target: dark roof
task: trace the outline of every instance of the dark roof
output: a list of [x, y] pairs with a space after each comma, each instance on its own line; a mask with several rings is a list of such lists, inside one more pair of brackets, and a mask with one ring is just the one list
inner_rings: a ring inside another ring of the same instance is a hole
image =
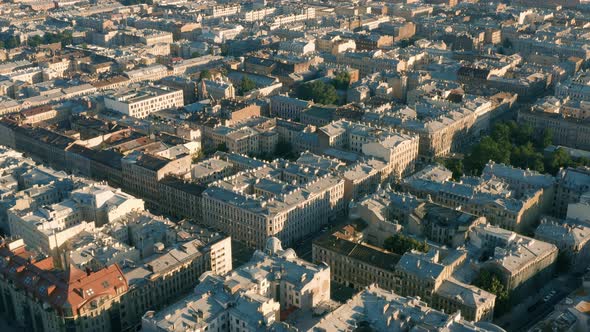
[[207, 188], [207, 186], [195, 183], [184, 181], [176, 177], [168, 176], [163, 179], [159, 182], [164, 185], [169, 186], [178, 190], [197, 196], [201, 196], [202, 192]]
[[53, 106], [49, 105], [42, 105], [44, 106], [40, 106], [27, 109], [20, 112], [23, 116], [28, 117], [44, 113], [51, 111], [53, 111]]
[[327, 120], [329, 120], [333, 119], [336, 111], [336, 107], [325, 106], [321, 106], [317, 104], [307, 109], [302, 112], [306, 116], [310, 116]]
[[433, 203], [424, 203], [414, 210], [413, 214], [421, 219], [428, 221], [430, 223], [434, 223], [440, 226], [454, 227], [469, 226], [479, 218], [477, 216]]
[[260, 66], [263, 66], [270, 67], [276, 64], [275, 63], [275, 62], [271, 60], [257, 57], [247, 57], [245, 60], [245, 62]]
[[93, 150], [77, 144], [74, 144], [67, 149], [70, 153], [77, 154], [95, 162], [108, 166], [115, 169], [121, 169], [121, 159], [123, 156], [122, 154], [112, 150]]
[[482, 79], [487, 79], [488, 76], [490, 72], [488, 69], [482, 69], [470, 67], [462, 67], [458, 70], [457, 75], [459, 76], [476, 77]]
[[63, 149], [67, 148], [71, 144], [76, 141], [70, 137], [64, 136], [59, 134], [43, 128], [25, 126], [21, 126], [14, 129], [16, 131], [37, 141], [52, 145], [58, 148]]
[[183, 138], [167, 133], [161, 132], [158, 136], [159, 140], [169, 145], [176, 145], [188, 143], [189, 141]]
[[146, 154], [142, 154], [140, 155], [139, 155], [136, 161], [136, 165], [153, 171], [157, 171], [166, 166], [170, 161], [170, 160], [152, 155]]
[[384, 270], [394, 271], [397, 264], [401, 257], [400, 255], [393, 253], [368, 245], [347, 240], [332, 234], [314, 240], [314, 244], [329, 250], [354, 259], [368, 263]]

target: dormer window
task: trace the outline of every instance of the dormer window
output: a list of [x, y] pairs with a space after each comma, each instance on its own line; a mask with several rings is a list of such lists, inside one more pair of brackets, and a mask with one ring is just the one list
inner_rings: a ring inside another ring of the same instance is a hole
[[30, 286], [32, 282], [32, 278], [31, 276], [27, 276], [24, 281], [24, 284], [28, 286]]

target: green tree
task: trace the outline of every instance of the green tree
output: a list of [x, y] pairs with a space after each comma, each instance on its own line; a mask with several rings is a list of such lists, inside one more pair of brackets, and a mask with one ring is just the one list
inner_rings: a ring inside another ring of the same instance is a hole
[[512, 129], [509, 123], [499, 123], [494, 126], [492, 131], [491, 136], [496, 142], [509, 143], [511, 135]]
[[201, 149], [200, 148], [197, 152], [193, 153], [192, 158], [192, 162], [195, 163], [202, 159], [204, 156], [204, 151]]
[[474, 281], [474, 285], [495, 295], [496, 295], [495, 315], [500, 315], [508, 311], [510, 307], [510, 296], [509, 292], [505, 287], [497, 274], [491, 271], [482, 268]]
[[34, 36], [33, 36], [27, 40], [27, 45], [32, 47], [36, 47], [42, 44], [43, 44], [43, 40], [41, 36], [36, 35]]
[[444, 159], [441, 163], [448, 169], [453, 172], [453, 178], [455, 181], [459, 181], [459, 180], [464, 174], [464, 167], [463, 160], [459, 159]]
[[297, 155], [293, 150], [292, 144], [289, 142], [284, 140], [280, 140], [277, 144], [274, 151], [274, 156], [278, 158], [281, 158], [289, 160], [293, 160], [297, 158]]
[[201, 80], [204, 79], [211, 79], [212, 75], [210, 71], [208, 70], [203, 70], [202, 72], [201, 70], [199, 77]]
[[413, 250], [417, 250], [422, 252], [426, 252], [430, 249], [429, 245], [425, 242], [417, 240], [399, 233], [397, 233], [393, 236], [388, 238], [384, 241], [383, 248], [392, 252], [402, 255], [408, 251]]
[[531, 141], [533, 136], [533, 128], [530, 126], [526, 125], [521, 127], [517, 130], [512, 132], [512, 137], [516, 138], [515, 139], [514, 143], [520, 145], [525, 144]]
[[72, 44], [73, 40], [73, 36], [71, 31], [67, 30], [56, 33], [46, 33], [42, 36], [37, 35], [30, 37], [27, 41], [27, 45], [32, 47], [36, 47], [42, 45], [57, 43], [59, 42], [64, 46]]
[[12, 36], [5, 40], [5, 47], [8, 49], [12, 49], [17, 47], [20, 46], [21, 43], [19, 38], [15, 36]]
[[554, 175], [558, 172], [561, 167], [567, 167], [572, 166], [575, 164], [572, 160], [568, 152], [563, 148], [558, 148], [550, 154], [545, 158], [545, 165], [546, 171]]
[[326, 84], [321, 81], [317, 80], [315, 81], [306, 83], [301, 85], [298, 90], [298, 94], [299, 98], [307, 100], [312, 100], [317, 103], [326, 104], [334, 104], [338, 101], [338, 96], [335, 87], [331, 84]]
[[510, 158], [510, 164], [517, 167], [525, 169], [530, 169], [535, 170], [539, 172], [544, 172], [544, 164], [543, 155], [535, 150], [533, 145], [530, 141], [526, 143], [527, 144], [514, 146]]
[[510, 161], [510, 147], [509, 143], [505, 143], [500, 140], [496, 140], [489, 136], [485, 136], [479, 143], [473, 146], [471, 152], [465, 160], [465, 169], [471, 174], [479, 175], [489, 160], [492, 160], [499, 163], [504, 163], [508, 164]]
[[227, 44], [221, 44], [220, 47], [220, 52], [222, 56], [225, 56], [229, 55], [229, 46], [228, 48]]
[[553, 133], [551, 129], [547, 128], [545, 128], [542, 133], [538, 141], [537, 140], [537, 145], [540, 149], [544, 149], [551, 145], [553, 141]]
[[224, 152], [228, 152], [229, 150], [226, 144], [227, 143], [221, 143], [217, 146], [216, 151]]
[[342, 71], [337, 74], [333, 80], [333, 84], [335, 88], [341, 90], [345, 90], [349, 87], [350, 83], [350, 75], [347, 71]]
[[255, 89], [256, 85], [254, 81], [252, 80], [246, 75], [242, 79], [238, 88], [238, 94], [240, 95], [244, 95], [250, 91]]

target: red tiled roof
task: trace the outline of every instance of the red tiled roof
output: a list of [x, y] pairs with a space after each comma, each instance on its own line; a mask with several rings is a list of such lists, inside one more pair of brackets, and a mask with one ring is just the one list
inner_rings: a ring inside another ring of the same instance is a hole
[[21, 114], [26, 117], [28, 117], [48, 112], [53, 110], [53, 107], [50, 105], [42, 105], [44, 106], [40, 106], [31, 108], [24, 110], [21, 111]]
[[9, 251], [7, 243], [1, 243], [0, 248], [0, 273], [7, 279], [12, 280], [17, 288], [23, 289], [36, 298], [47, 303], [60, 312], [67, 308], [71, 308], [73, 314], [77, 315], [79, 310], [94, 299], [105, 296], [116, 296], [127, 291], [128, 284], [121, 270], [116, 264], [95, 272], [84, 272], [72, 266], [65, 272], [55, 269], [52, 258], [44, 258], [36, 262], [29, 251], [22, 246]]

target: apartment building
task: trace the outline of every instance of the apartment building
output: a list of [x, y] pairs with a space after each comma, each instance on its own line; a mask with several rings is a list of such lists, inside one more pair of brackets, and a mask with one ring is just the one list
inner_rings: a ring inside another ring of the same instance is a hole
[[293, 249], [283, 249], [280, 240], [269, 237], [263, 251], [256, 251], [248, 263], [224, 276], [216, 276], [210, 273], [203, 274], [193, 294], [186, 297], [169, 307], [159, 311], [147, 311], [142, 320], [142, 330], [149, 332], [175, 331], [177, 326], [181, 326], [192, 329], [220, 331], [254, 331], [271, 330], [279, 322], [295, 311], [309, 314], [325, 305], [330, 303], [330, 268], [324, 264], [311, 264], [297, 257]]
[[363, 154], [369, 156], [381, 159], [387, 163], [393, 165], [392, 174], [396, 179], [400, 179], [414, 171], [415, 165], [418, 158], [419, 148], [419, 137], [416, 135], [401, 134], [401, 133], [385, 137], [385, 138], [377, 142], [365, 143], [362, 147]]
[[264, 166], [259, 168], [239, 173], [223, 180], [214, 183], [202, 193], [202, 205], [203, 221], [207, 224], [218, 228], [231, 235], [234, 239], [242, 241], [253, 247], [262, 247], [266, 238], [270, 236], [275, 236], [285, 243], [294, 243], [309, 234], [317, 231], [324, 225], [341, 213], [344, 207], [344, 181], [335, 176], [329, 175], [318, 177], [304, 184], [298, 185], [288, 184], [281, 179], [282, 173], [280, 169]]
[[535, 282], [542, 283], [549, 280], [552, 276], [558, 252], [557, 247], [553, 244], [523, 236], [511, 231], [487, 224], [482, 224], [474, 228], [470, 235], [470, 242], [475, 246], [493, 252], [492, 258], [481, 265], [483, 269], [492, 269], [499, 274], [506, 289], [512, 291], [517, 290], [517, 294], [524, 294], [526, 290], [535, 288]]
[[490, 332], [500, 329], [492, 324], [481, 327], [470, 321], [459, 312], [455, 311], [438, 311], [422, 300], [414, 297], [404, 297], [398, 294], [375, 285], [370, 285], [340, 307], [329, 314], [313, 326], [313, 330], [326, 331], [347, 331], [357, 329], [361, 326], [367, 329], [388, 332], [398, 331], [406, 326], [419, 330], [443, 330], [451, 332], [465, 331], [470, 332]]
[[468, 239], [468, 235], [473, 228], [482, 223], [486, 223], [486, 218], [482, 216], [479, 217], [459, 210], [428, 202], [422, 202], [413, 209], [408, 210], [407, 219], [399, 221], [404, 223], [405, 229], [408, 233], [427, 238], [428, 240], [454, 248], [463, 247]]
[[97, 183], [72, 191], [70, 197], [80, 208], [81, 218], [84, 220], [91, 220], [95, 222], [96, 228], [109, 223], [131, 212], [144, 210], [144, 201], [126, 193], [119, 189], [113, 188], [103, 183]]
[[590, 101], [590, 87], [587, 85], [590, 81], [590, 72], [587, 71], [583, 71], [578, 73], [571, 78], [566, 81], [558, 83], [555, 88], [555, 96], [559, 98], [564, 98], [568, 97], [575, 100]]
[[583, 271], [588, 267], [590, 260], [590, 227], [584, 224], [578, 224], [572, 220], [556, 220], [549, 217], [544, 217], [535, 232], [535, 238], [548, 243], [554, 244], [559, 250], [559, 254], [564, 256], [567, 260], [570, 268], [576, 271]]
[[173, 44], [173, 34], [170, 32], [153, 29], [141, 29], [137, 30], [133, 29], [128, 29], [121, 32], [119, 38], [123, 45], [136, 44], [141, 44], [149, 46], [160, 44]]
[[58, 271], [54, 265], [52, 257], [37, 259], [34, 253], [27, 251], [23, 239], [9, 241], [4, 239], [0, 247], [0, 256], [5, 263], [0, 268], [0, 302], [3, 314], [10, 321], [28, 331], [56, 330], [81, 331], [92, 329], [103, 331], [113, 331], [122, 329], [119, 313], [122, 309], [122, 297], [128, 290], [127, 280], [119, 267], [115, 265], [95, 271], [86, 272], [71, 266], [65, 271]]
[[368, 160], [359, 162], [352, 165], [343, 170], [341, 175], [344, 181], [344, 197], [346, 201], [357, 200], [373, 192], [383, 183], [390, 179], [392, 174], [393, 166], [377, 159], [370, 159]]
[[0, 115], [5, 115], [18, 112], [21, 110], [22, 106], [19, 102], [10, 98], [2, 97], [0, 97]]
[[200, 91], [199, 91], [201, 99], [211, 98], [215, 100], [230, 99], [235, 98], [236, 94], [235, 88], [232, 83], [228, 81], [216, 80], [202, 79], [200, 86]]
[[233, 173], [233, 165], [230, 163], [220, 159], [214, 158], [209, 158], [211, 159], [204, 160], [196, 164], [192, 165], [191, 172], [191, 178], [193, 181], [206, 184], [212, 182], [225, 178]]
[[384, 70], [388, 70], [397, 71], [398, 67], [400, 63], [397, 59], [386, 56], [381, 50], [374, 50], [372, 51], [354, 51], [356, 52], [349, 51], [336, 54], [336, 63], [340, 65], [349, 66], [358, 70], [361, 77]]
[[276, 15], [273, 19], [269, 29], [274, 30], [280, 27], [292, 24], [297, 22], [314, 19], [316, 16], [316, 8], [311, 6], [307, 7], [303, 7], [297, 8], [294, 12], [281, 15]]
[[71, 238], [84, 231], [91, 232], [97, 227], [109, 222], [129, 212], [144, 209], [143, 201], [105, 185], [91, 185], [69, 193], [67, 198], [52, 204], [45, 204], [41, 202], [27, 201], [21, 201], [13, 207], [7, 210], [7, 220], [11, 235], [21, 237], [28, 244], [49, 255], [57, 257], [63, 244]]
[[168, 175], [183, 175], [190, 172], [191, 159], [191, 155], [182, 155], [178, 158], [173, 160], [137, 151], [134, 151], [121, 159], [123, 187], [130, 192], [139, 195], [147, 200], [151, 203], [159, 201], [161, 185], [159, 181], [164, 179]]
[[443, 252], [433, 249], [429, 253], [408, 252], [403, 255], [399, 255], [388, 251], [377, 245], [371, 235], [371, 226], [365, 228], [359, 224], [349, 224], [330, 234], [325, 235], [314, 241], [312, 249], [313, 262], [324, 262], [331, 268], [333, 281], [356, 289], [361, 289], [370, 285], [375, 284], [384, 289], [393, 290], [398, 294], [405, 294], [405, 296], [419, 296], [435, 308], [449, 312], [461, 311], [462, 315], [471, 321], [491, 320], [495, 303], [495, 296], [474, 286], [463, 283], [451, 277], [454, 270], [466, 260], [466, 252], [450, 250]]
[[204, 9], [204, 14], [215, 18], [234, 15], [235, 15], [239, 13], [242, 7], [238, 4], [232, 5], [234, 4], [231, 5], [214, 5]]
[[122, 269], [129, 286], [129, 290], [124, 296], [122, 300], [126, 307], [126, 316], [123, 323], [125, 329], [133, 330], [138, 328], [142, 317], [148, 310], [161, 309], [176, 301], [178, 297], [187, 294], [199, 281], [199, 276], [208, 271], [213, 275], [224, 275], [232, 270], [231, 239], [225, 235], [200, 228], [204, 231], [200, 234], [192, 232], [192, 238], [183, 242], [182, 240], [168, 247], [163, 248], [161, 243], [156, 243], [160, 248], [151, 255], [133, 264], [129, 264]]
[[105, 107], [126, 115], [138, 118], [144, 118], [157, 111], [168, 109], [172, 109], [184, 106], [183, 91], [171, 89], [167, 87], [146, 86], [148, 87], [133, 88], [109, 94], [104, 97]]
[[254, 10], [246, 11], [241, 13], [241, 16], [244, 21], [249, 22], [253, 22], [260, 21], [264, 20], [267, 16], [274, 14], [276, 10], [276, 8], [270, 7], [265, 7], [265, 8]]
[[304, 55], [315, 52], [316, 49], [315, 40], [296, 39], [297, 40], [288, 40], [280, 42], [279, 46], [279, 50], [292, 53], [299, 55]]
[[51, 256], [59, 256], [58, 249], [70, 238], [83, 231], [92, 231], [96, 225], [91, 221], [82, 220], [79, 207], [71, 200], [66, 200], [61, 202], [44, 206], [33, 211], [27, 210], [22, 210], [13, 208], [8, 210], [8, 223], [11, 235], [21, 237], [30, 245], [44, 253]]
[[[408, 103], [413, 107], [403, 107], [381, 112], [366, 112], [362, 120], [379, 126], [395, 128], [419, 135], [419, 153], [421, 158], [426, 161], [460, 150], [470, 143], [472, 139], [480, 136], [489, 129], [490, 121], [505, 112], [515, 101], [516, 95], [510, 94], [496, 95], [492, 98], [471, 95], [455, 96], [462, 101], [454, 103], [452, 95], [456, 92], [454, 84], [449, 86], [447, 82], [440, 82], [435, 80], [428, 84], [422, 83], [420, 87], [407, 95]], [[440, 94], [447, 94], [449, 99], [443, 100], [436, 96]], [[411, 84], [407, 82], [403, 84]]]
[[[141, 68], [130, 70], [123, 73], [129, 80], [128, 82], [129, 84], [138, 82], [147, 81], [156, 81], [170, 75], [170, 73], [167, 67], [163, 65], [158, 64], [154, 64], [149, 66]], [[178, 74], [175, 70], [173, 74]]]
[[316, 49], [321, 52], [329, 53], [335, 55], [348, 51], [356, 51], [356, 42], [352, 39], [345, 39], [339, 36], [325, 35], [316, 39]]
[[371, 284], [376, 284], [385, 289], [394, 289], [396, 284], [395, 273], [395, 267], [401, 256], [370, 244], [363, 241], [364, 234], [360, 232], [358, 225], [348, 225], [335, 232], [314, 240], [312, 247], [312, 261], [318, 263], [322, 262], [330, 266], [332, 280], [339, 284], [359, 290]]
[[584, 110], [585, 101], [575, 102], [553, 98], [547, 98], [540, 101], [529, 110], [519, 110], [517, 120], [520, 125], [527, 125], [533, 128], [537, 134], [549, 129], [553, 135], [553, 144], [577, 149], [590, 150], [590, 118], [584, 114], [590, 114], [590, 112]]
[[543, 189], [531, 190], [520, 196], [516, 196], [508, 183], [499, 178], [494, 177], [490, 178], [464, 177], [462, 182], [455, 182], [450, 180], [452, 176], [451, 172], [441, 166], [429, 166], [421, 171], [403, 180], [402, 186], [410, 192], [421, 198], [430, 198], [434, 203], [453, 208], [461, 207], [462, 211], [479, 216], [485, 216], [488, 222], [510, 230], [525, 230], [534, 227], [541, 214], [546, 211], [547, 205], [543, 205]]
[[330, 148], [341, 149], [363, 154], [370, 157], [377, 158], [385, 162], [391, 168], [390, 172], [395, 178], [399, 178], [413, 171], [418, 155], [419, 143], [419, 139], [417, 135], [411, 135], [388, 129], [373, 127], [363, 124], [351, 122], [343, 120], [338, 120], [322, 127], [318, 129], [318, 136], [320, 147], [325, 149]]
[[[4, 243], [0, 248], [0, 255], [12, 263], [0, 269], [4, 275], [0, 280], [2, 308], [18, 307], [4, 312], [18, 324], [30, 330], [40, 330], [49, 329], [81, 331], [92, 329], [111, 331], [131, 331], [137, 329], [146, 310], [162, 308], [191, 290], [198, 281], [198, 276], [206, 272], [223, 275], [232, 270], [231, 239], [225, 235], [186, 223], [178, 225], [143, 212], [130, 214], [102, 228], [80, 233], [66, 244], [69, 267], [61, 272], [51, 257], [39, 260], [31, 253], [24, 249], [25, 243], [22, 239]], [[76, 300], [69, 305], [62, 300], [73, 296]], [[17, 269], [23, 273], [13, 274], [7, 270]], [[55, 310], [47, 310], [47, 304], [55, 306]], [[18, 277], [25, 281], [12, 280]], [[115, 288], [107, 291], [111, 285]], [[114, 275], [113, 279], [106, 278]]]
[[8, 212], [11, 208], [14, 211], [21, 209], [28, 209], [33, 211], [42, 207], [60, 202], [68, 197], [72, 191], [78, 188], [86, 186], [92, 183], [92, 181], [73, 176], [68, 176], [65, 172], [61, 172], [42, 166], [37, 166], [35, 162], [29, 158], [25, 158], [22, 154], [8, 148], [0, 147], [0, 168], [5, 176], [1, 176], [0, 187], [3, 193], [0, 199], [0, 226], [3, 230], [5, 234], [10, 234], [10, 226], [8, 222]]
[[431, 249], [428, 253], [413, 252], [406, 252], [401, 258], [396, 267], [396, 276], [397, 284], [394, 291], [399, 294], [405, 294], [405, 296], [417, 296], [436, 308], [450, 312], [458, 310], [469, 320], [478, 321], [492, 321], [496, 296], [479, 288], [459, 281], [452, 277], [453, 271], [466, 260], [466, 252], [452, 251], [443, 256], [440, 251]]
[[557, 185], [554, 208], [552, 214], [560, 218], [565, 218], [568, 214], [568, 207], [572, 204], [579, 203], [582, 197], [590, 191], [590, 167], [581, 167], [575, 168], [569, 167], [560, 170], [556, 177]]
[[301, 112], [306, 109], [310, 107], [313, 103], [312, 101], [308, 101], [282, 95], [275, 95], [270, 98], [270, 109], [271, 115], [274, 115], [284, 119], [287, 119], [297, 121], [300, 119]]

